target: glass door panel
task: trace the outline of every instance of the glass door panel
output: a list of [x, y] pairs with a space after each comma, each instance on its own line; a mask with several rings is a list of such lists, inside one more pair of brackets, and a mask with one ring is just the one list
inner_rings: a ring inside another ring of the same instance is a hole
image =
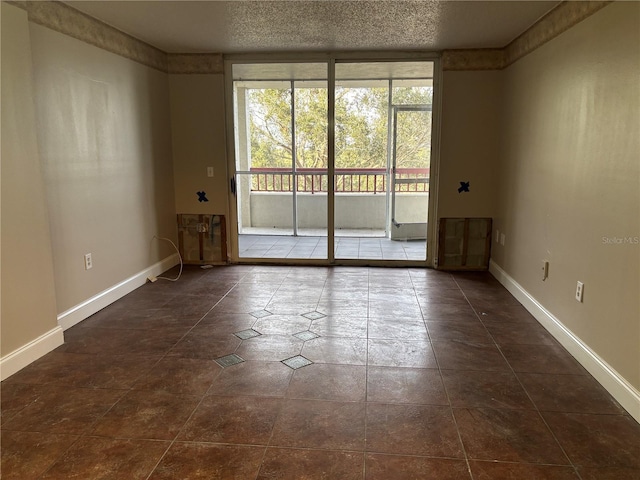
[[284, 63], [280, 64], [250, 64], [234, 65], [234, 112], [236, 167], [238, 235], [239, 258], [292, 258], [296, 259], [327, 258], [327, 198], [326, 189], [327, 167], [327, 64], [310, 64]]
[[[326, 245], [328, 212], [327, 207], [328, 151], [327, 141], [328, 127], [328, 97], [326, 81], [297, 81], [293, 84], [295, 88], [295, 158], [297, 234], [301, 237], [314, 237], [322, 240], [325, 250], [321, 258], [327, 258]], [[319, 258], [317, 250], [312, 258]], [[310, 239], [304, 242], [309, 243]]]
[[289, 172], [260, 171], [259, 173], [236, 173], [236, 194], [238, 210], [238, 250], [240, 258], [287, 258], [295, 244], [291, 241], [293, 233], [293, 175]]
[[422, 260], [426, 259], [426, 250], [423, 245], [427, 237], [427, 229], [429, 198], [429, 178], [431, 151], [431, 105], [403, 105], [393, 107], [393, 147], [391, 177], [391, 227], [390, 238], [397, 242], [401, 241], [406, 242], [404, 248], [409, 259]]
[[[428, 175], [431, 150], [431, 108], [433, 93], [433, 62], [372, 62], [350, 63], [336, 63], [336, 70], [335, 199], [335, 258], [370, 260], [425, 260], [428, 201]], [[393, 157], [398, 161], [392, 172]]]
[[[394, 136], [392, 178], [392, 221], [394, 225], [403, 224], [418, 224], [426, 226], [428, 210], [431, 113], [427, 107], [418, 106], [414, 107], [394, 107]], [[426, 229], [422, 237], [426, 239]]]
[[336, 67], [335, 116], [335, 173], [334, 177], [335, 199], [335, 259], [354, 259], [383, 260], [382, 239], [386, 238], [388, 202], [387, 194], [388, 180], [388, 125], [389, 81], [383, 78], [370, 78], [369, 63], [337, 63]]

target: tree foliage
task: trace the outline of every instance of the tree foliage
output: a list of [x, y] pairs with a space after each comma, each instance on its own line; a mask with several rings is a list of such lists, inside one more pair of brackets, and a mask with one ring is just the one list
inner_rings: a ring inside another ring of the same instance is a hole
[[[386, 168], [387, 162], [388, 120], [389, 116], [388, 103], [389, 90], [385, 87], [345, 87], [336, 87], [335, 115], [336, 123], [335, 128], [336, 168]], [[246, 90], [249, 112], [252, 167], [291, 167], [293, 154], [292, 149], [292, 97], [290, 89], [255, 88]], [[327, 140], [327, 90], [323, 88], [295, 88], [295, 155], [297, 168], [327, 168], [328, 163]], [[427, 167], [430, 155], [431, 112], [398, 112], [398, 130], [397, 161], [398, 167]], [[432, 92], [429, 87], [394, 87], [393, 92], [393, 105], [406, 105], [431, 104]]]

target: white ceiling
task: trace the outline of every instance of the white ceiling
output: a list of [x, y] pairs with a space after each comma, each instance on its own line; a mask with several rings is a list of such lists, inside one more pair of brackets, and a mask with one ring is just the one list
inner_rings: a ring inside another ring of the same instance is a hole
[[408, 50], [433, 50], [504, 47], [560, 2], [556, 1], [512, 1], [366, 0], [344, 1], [338, 0], [228, 1], [153, 0], [149, 1], [69, 1], [65, 3], [169, 53], [198, 53], [213, 52], [230, 53], [280, 51]]

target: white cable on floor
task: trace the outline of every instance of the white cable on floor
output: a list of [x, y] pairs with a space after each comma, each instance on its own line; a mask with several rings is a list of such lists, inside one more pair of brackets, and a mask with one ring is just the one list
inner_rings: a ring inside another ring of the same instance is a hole
[[[179, 257], [180, 263], [180, 269], [177, 277], [173, 279], [172, 278], [162, 277], [163, 276], [154, 277], [157, 279], [163, 279], [168, 281], [175, 282], [179, 280], [181, 276], [183, 269], [183, 261], [179, 251], [177, 247], [173, 241], [168, 238], [162, 237], [157, 237], [155, 234], [153, 238], [155, 239], [168, 241], [174, 247]], [[151, 280], [151, 276], [150, 279], [152, 282], [156, 280]]]

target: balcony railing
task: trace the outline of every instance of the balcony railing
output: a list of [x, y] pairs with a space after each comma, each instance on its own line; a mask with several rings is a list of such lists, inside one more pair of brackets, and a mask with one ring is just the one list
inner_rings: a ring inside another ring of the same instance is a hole
[[[386, 169], [382, 168], [361, 169], [345, 168], [335, 168], [335, 193], [385, 193], [388, 179]], [[293, 192], [293, 174], [290, 168], [251, 168], [251, 192]], [[429, 168], [397, 168], [395, 177], [396, 179], [395, 192], [428, 192]], [[295, 175], [297, 179], [296, 191], [303, 193], [310, 193], [327, 192], [328, 175], [326, 170], [307, 168], [297, 168]]]

